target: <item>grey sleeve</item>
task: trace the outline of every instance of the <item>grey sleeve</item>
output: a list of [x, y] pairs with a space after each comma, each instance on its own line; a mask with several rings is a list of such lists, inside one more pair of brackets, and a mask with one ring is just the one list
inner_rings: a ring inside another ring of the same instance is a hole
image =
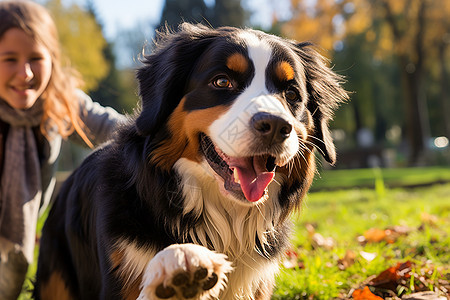
[[[125, 124], [127, 121], [126, 117], [110, 107], [102, 107], [99, 103], [95, 102], [87, 95], [83, 91], [78, 91], [78, 96], [80, 103], [80, 117], [88, 129], [88, 137], [95, 146], [107, 141], [112, 137], [115, 131], [121, 124]], [[77, 143], [81, 142], [81, 137], [76, 133], [69, 138]]]

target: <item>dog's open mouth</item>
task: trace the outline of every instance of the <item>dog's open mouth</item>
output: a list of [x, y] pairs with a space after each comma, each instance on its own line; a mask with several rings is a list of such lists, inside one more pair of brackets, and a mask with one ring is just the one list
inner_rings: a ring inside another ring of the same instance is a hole
[[222, 152], [218, 147], [214, 145], [210, 138], [201, 133], [200, 139], [202, 151], [208, 163], [211, 167], [224, 181], [224, 187], [227, 191], [240, 198], [245, 197], [248, 201], [255, 202], [261, 199], [267, 192], [268, 185], [274, 180], [276, 166], [274, 157], [268, 154], [249, 157], [231, 157]]

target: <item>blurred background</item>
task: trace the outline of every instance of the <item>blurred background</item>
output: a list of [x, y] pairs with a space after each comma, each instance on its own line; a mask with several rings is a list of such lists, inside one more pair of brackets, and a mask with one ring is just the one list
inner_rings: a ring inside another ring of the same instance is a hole
[[[308, 40], [316, 44], [320, 52], [329, 59], [334, 70], [346, 77], [345, 88], [352, 93], [351, 100], [338, 110], [331, 125], [338, 152], [338, 161], [335, 168], [355, 168], [429, 166], [450, 166], [450, 160], [450, 0], [321, 0], [138, 0], [116, 1], [94, 0], [40, 0], [54, 16], [59, 29], [64, 50], [71, 62], [82, 74], [85, 80], [85, 90], [97, 101], [123, 112], [132, 112], [138, 100], [134, 76], [142, 50], [151, 51], [151, 43], [155, 30], [166, 24], [175, 28], [180, 21], [199, 22], [213, 26], [231, 25], [241, 27], [247, 26], [300, 41]], [[68, 147], [61, 169], [72, 169], [83, 155], [78, 147]]]

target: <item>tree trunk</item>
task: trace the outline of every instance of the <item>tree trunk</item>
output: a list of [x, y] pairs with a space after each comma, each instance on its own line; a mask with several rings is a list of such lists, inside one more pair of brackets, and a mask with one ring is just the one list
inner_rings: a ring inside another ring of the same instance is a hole
[[[409, 165], [416, 165], [421, 164], [425, 153], [425, 138], [428, 134], [425, 124], [428, 126], [428, 113], [425, 101], [425, 94], [423, 82], [425, 50], [424, 46], [425, 40], [426, 14], [428, 5], [426, 0], [419, 0], [419, 6], [415, 20], [417, 23], [417, 32], [415, 32], [414, 41], [409, 50], [398, 54], [402, 76], [405, 103], [406, 121], [406, 132], [409, 144], [409, 157], [408, 159]], [[406, 33], [398, 23], [388, 2], [382, 2], [385, 9], [386, 15], [386, 19], [391, 28], [394, 37], [397, 42], [403, 39]]]
[[440, 86], [441, 92], [440, 99], [442, 110], [442, 115], [444, 123], [444, 135], [448, 138], [450, 138], [450, 106], [449, 102], [450, 102], [449, 96], [448, 85], [449, 76], [446, 67], [445, 54], [446, 48], [446, 44], [442, 43], [439, 46], [439, 50], [440, 70], [441, 79]]
[[406, 131], [409, 147], [409, 156], [408, 161], [410, 165], [418, 165], [423, 157], [425, 149], [425, 131], [424, 133], [425, 113], [423, 109], [424, 104], [420, 103], [423, 101], [422, 84], [423, 84], [422, 77], [423, 70], [419, 69], [416, 69], [411, 72], [411, 65], [402, 65], [402, 74], [405, 94], [404, 94], [406, 118]]

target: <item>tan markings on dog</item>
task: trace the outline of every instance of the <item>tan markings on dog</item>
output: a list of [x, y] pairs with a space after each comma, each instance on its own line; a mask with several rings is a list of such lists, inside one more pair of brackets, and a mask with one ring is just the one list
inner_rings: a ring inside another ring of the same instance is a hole
[[[135, 252], [134, 246], [129, 246], [127, 248], [126, 243], [119, 243], [119, 247], [110, 254], [111, 267], [123, 281], [121, 293], [124, 300], [133, 300], [137, 299], [140, 293], [140, 284], [142, 280], [142, 272], [145, 267], [147, 262], [152, 255], [146, 258], [142, 253]], [[142, 262], [130, 262], [133, 256], [137, 256], [143, 260]], [[137, 268], [133, 264], [137, 264], [141, 265]], [[128, 249], [128, 257], [127, 254], [127, 249]]]
[[273, 293], [273, 287], [275, 283], [273, 278], [269, 278], [271, 279], [268, 279], [259, 283], [259, 287], [258, 288], [256, 291], [254, 298], [256, 300], [260, 300], [271, 299], [271, 297]]
[[142, 279], [142, 273], [138, 278], [131, 283], [126, 285], [122, 288], [122, 295], [125, 300], [135, 300], [139, 297], [140, 291], [140, 286]]
[[241, 73], [243, 73], [248, 70], [249, 65], [248, 61], [242, 54], [238, 53], [235, 53], [228, 57], [226, 65], [230, 70], [235, 71]]
[[293, 79], [294, 79], [295, 73], [293, 68], [288, 62], [284, 61], [282, 61], [277, 64], [275, 68], [275, 73], [279, 80], [282, 81], [289, 81]]
[[183, 157], [193, 161], [200, 162], [199, 145], [199, 141], [198, 136], [200, 132], [208, 134], [208, 128], [218, 117], [226, 111], [226, 106], [218, 106], [189, 112], [183, 110], [185, 99], [184, 97], [171, 115], [168, 122], [168, 127], [171, 134], [170, 138], [162, 142], [152, 154], [151, 161], [164, 170], [169, 171], [177, 160]]
[[40, 293], [40, 298], [43, 300], [69, 300], [73, 299], [64, 280], [59, 272], [55, 272], [51, 274], [51, 275], [48, 281], [43, 284]]
[[110, 260], [112, 269], [119, 267], [122, 262], [124, 258], [124, 254], [122, 250], [114, 250], [110, 255]]

